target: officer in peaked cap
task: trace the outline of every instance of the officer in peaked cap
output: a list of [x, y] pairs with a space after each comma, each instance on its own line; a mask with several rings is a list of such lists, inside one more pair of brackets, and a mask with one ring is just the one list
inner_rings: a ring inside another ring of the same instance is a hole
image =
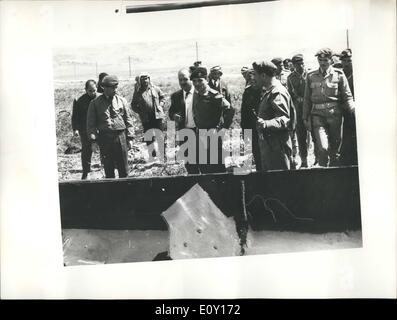
[[[208, 130], [213, 129], [219, 130], [224, 129], [228, 129], [232, 123], [235, 110], [232, 108], [230, 103], [225, 99], [221, 93], [209, 86], [208, 79], [208, 73], [205, 67], [199, 66], [190, 75], [195, 91], [193, 95], [193, 104], [192, 106], [194, 122], [196, 126], [196, 143], [197, 149], [195, 163], [189, 163], [189, 169], [187, 168], [189, 173], [204, 173], [225, 172], [224, 155], [222, 151], [222, 139], [216, 135], [217, 142], [217, 158], [216, 163], [213, 163], [211, 153], [216, 151], [211, 148], [204, 147], [199, 135], [199, 129], [204, 129]], [[205, 163], [199, 163], [202, 158], [206, 159]], [[199, 155], [204, 151], [204, 155]], [[209, 140], [206, 145], [209, 146]]]
[[207, 79], [208, 75], [207, 69], [205, 67], [199, 66], [192, 70], [190, 77], [190, 80], [192, 80], [196, 78], [202, 78]]
[[329, 48], [323, 48], [319, 50], [318, 50], [315, 55], [316, 57], [321, 58], [327, 58], [332, 59], [333, 53], [333, 51]]
[[331, 49], [327, 48], [322, 48], [315, 54], [319, 64], [319, 69], [313, 71], [308, 73], [306, 82], [303, 109], [303, 118], [306, 128], [314, 134], [318, 152], [318, 159], [319, 165], [324, 167], [331, 166], [337, 166], [339, 163], [339, 157], [342, 140], [342, 125], [343, 119], [342, 112], [354, 113], [353, 99], [346, 76], [342, 70], [332, 66], [332, 59], [333, 53]]
[[293, 64], [294, 63], [298, 63], [303, 62], [304, 58], [302, 54], [297, 54], [293, 56], [291, 60]]

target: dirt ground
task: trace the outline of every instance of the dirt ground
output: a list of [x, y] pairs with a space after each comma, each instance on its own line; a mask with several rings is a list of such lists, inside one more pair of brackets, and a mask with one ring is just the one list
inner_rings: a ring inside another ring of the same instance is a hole
[[[139, 262], [152, 261], [160, 253], [168, 250], [169, 242], [169, 235], [168, 231], [149, 230], [144, 231], [128, 230], [107, 230], [65, 229], [62, 231], [63, 237], [64, 259], [64, 266], [119, 263], [128, 262]], [[348, 248], [358, 248], [362, 247], [362, 242], [361, 231], [350, 231], [335, 233], [315, 234], [292, 232], [268, 231], [262, 231], [256, 232], [250, 231], [248, 235], [248, 247], [246, 251], [246, 255], [285, 253], [309, 251], [343, 249]]]

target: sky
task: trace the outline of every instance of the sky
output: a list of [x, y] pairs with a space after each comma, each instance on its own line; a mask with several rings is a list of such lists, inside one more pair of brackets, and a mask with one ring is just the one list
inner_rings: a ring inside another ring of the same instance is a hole
[[[162, 49], [157, 51], [151, 46], [147, 53], [151, 56], [148, 62], [141, 47], [134, 49], [133, 43], [159, 42], [159, 46], [177, 47], [174, 42], [184, 40], [187, 46], [193, 47], [196, 40], [199, 46], [199, 59], [214, 64], [232, 65], [237, 64], [249, 64], [258, 59], [270, 59], [275, 56], [290, 57], [297, 53], [307, 54], [307, 64], [316, 65], [314, 54], [319, 48], [329, 47], [339, 52], [346, 47], [346, 28], [352, 28], [354, 22], [351, 6], [348, 1], [338, 0], [330, 1], [292, 0], [233, 5], [144, 13], [133, 13], [127, 14], [125, 9], [127, 5], [143, 3], [139, 1], [45, 1], [53, 25], [51, 35], [54, 54], [67, 57], [68, 63], [55, 71], [55, 78], [74, 78], [76, 72], [70, 64], [70, 60], [80, 61], [78, 72], [85, 78], [85, 68], [89, 72], [96, 69], [104, 68], [120, 73], [119, 69], [108, 64], [112, 61], [127, 73], [129, 56], [142, 61], [141, 66], [134, 61], [135, 66], [143, 68], [180, 67], [184, 64], [192, 64], [194, 49], [171, 52]], [[101, 48], [100, 56], [96, 50], [83, 50], [83, 48]], [[86, 64], [93, 60], [92, 66], [82, 67], [81, 61]], [[178, 55], [189, 56], [183, 63]], [[243, 38], [249, 38], [253, 41], [239, 41]], [[209, 45], [218, 39], [222, 40], [213, 45]], [[55, 59], [56, 63], [62, 63], [62, 59]], [[120, 44], [130, 44], [122, 49]]]
[[351, 8], [346, 1], [316, 1], [306, 0], [300, 1], [287, 0], [281, 1], [199, 8], [158, 12], [125, 14], [125, 7], [132, 3], [141, 3], [136, 1], [48, 1], [44, 2], [51, 8], [53, 16], [53, 43], [54, 47], [86, 46], [106, 43], [137, 42], [152, 40], [172, 40], [179, 39], [229, 37], [244, 35], [263, 34], [272, 40], [277, 39], [280, 35], [299, 32], [303, 35], [309, 33], [315, 37], [324, 32], [332, 30], [345, 30], [351, 23]]

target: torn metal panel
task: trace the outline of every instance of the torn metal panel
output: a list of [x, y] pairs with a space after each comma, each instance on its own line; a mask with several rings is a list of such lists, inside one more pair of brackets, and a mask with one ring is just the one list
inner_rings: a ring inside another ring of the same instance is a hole
[[227, 218], [214, 203], [206, 192], [196, 183], [190, 190], [181, 197], [162, 214], [168, 225], [170, 237], [170, 258], [175, 259], [197, 258], [218, 257], [223, 257], [239, 255], [240, 251], [240, 241], [236, 230], [236, 226], [233, 218]]

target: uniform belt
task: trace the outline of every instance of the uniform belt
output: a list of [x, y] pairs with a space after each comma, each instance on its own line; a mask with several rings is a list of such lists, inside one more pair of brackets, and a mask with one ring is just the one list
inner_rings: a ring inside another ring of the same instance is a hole
[[336, 102], [326, 102], [328, 103], [314, 104], [313, 103], [313, 108], [317, 110], [323, 110], [332, 108], [337, 106], [339, 104]]

